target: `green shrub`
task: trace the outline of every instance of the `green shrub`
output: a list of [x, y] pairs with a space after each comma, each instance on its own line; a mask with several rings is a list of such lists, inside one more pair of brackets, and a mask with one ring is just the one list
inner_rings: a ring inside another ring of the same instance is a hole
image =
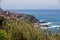
[[0, 31], [0, 40], [8, 40], [8, 36], [6, 32], [7, 31], [1, 30]]

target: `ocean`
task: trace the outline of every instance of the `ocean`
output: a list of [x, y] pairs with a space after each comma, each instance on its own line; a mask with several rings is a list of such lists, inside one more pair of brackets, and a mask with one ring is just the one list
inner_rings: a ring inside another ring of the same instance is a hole
[[[60, 10], [11, 10], [9, 11], [20, 13], [27, 14], [35, 16], [38, 20], [43, 20], [47, 22], [52, 22], [52, 25], [56, 26], [55, 25], [60, 25]], [[50, 28], [49, 30], [53, 32], [58, 32], [58, 29], [56, 28]], [[59, 26], [57, 26], [57, 27], [58, 27]]]

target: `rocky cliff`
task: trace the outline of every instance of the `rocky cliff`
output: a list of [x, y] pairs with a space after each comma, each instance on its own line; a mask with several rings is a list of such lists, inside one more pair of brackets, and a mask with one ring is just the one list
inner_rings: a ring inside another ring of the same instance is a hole
[[9, 19], [18, 19], [24, 21], [35, 23], [38, 21], [40, 20], [38, 20], [32, 15], [30, 15], [18, 13], [13, 12], [5, 11], [0, 10], [0, 17], [3, 17]]

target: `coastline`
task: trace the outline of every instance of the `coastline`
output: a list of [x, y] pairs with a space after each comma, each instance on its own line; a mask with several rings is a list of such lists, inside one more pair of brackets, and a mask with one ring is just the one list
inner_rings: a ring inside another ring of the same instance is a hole
[[8, 11], [19, 13], [27, 14], [32, 15], [36, 18], [40, 20], [44, 20], [48, 22], [53, 22], [53, 25], [60, 25], [60, 17], [59, 19], [60, 15], [60, 10], [55, 11], [57, 10], [37, 10], [39, 9], [35, 10], [31, 10], [27, 9], [29, 10], [10, 10]]
[[[29, 14], [15, 13], [15, 12], [9, 12], [9, 11], [0, 11], [1, 12], [0, 14], [2, 13], [2, 14], [4, 14], [4, 15], [0, 15], [0, 16], [2, 16], [2, 17], [10, 19], [8, 18], [19, 19], [24, 21], [25, 20], [25, 21], [34, 23], [35, 26], [41, 26], [42, 29], [55, 28], [59, 27], [59, 25], [52, 25], [53, 23], [50, 22], [51, 23], [47, 22], [47, 21], [45, 22], [45, 20], [44, 21], [42, 20], [39, 21], [38, 19], [36, 19], [34, 15], [28, 15]], [[42, 21], [42, 22], [39, 22]], [[6, 15], [8, 15], [6, 16]], [[41, 24], [41, 23], [43, 23]], [[5, 14], [6, 13], [6, 14]], [[10, 16], [9, 15], [10, 15]], [[35, 24], [36, 23], [36, 24]], [[44, 24], [44, 25], [43, 24]], [[42, 26], [41, 26], [42, 25]]]

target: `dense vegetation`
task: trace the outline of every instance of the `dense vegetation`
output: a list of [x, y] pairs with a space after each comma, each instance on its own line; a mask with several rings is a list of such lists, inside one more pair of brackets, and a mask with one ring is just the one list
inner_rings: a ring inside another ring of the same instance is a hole
[[0, 17], [0, 40], [60, 40], [60, 35], [58, 34], [53, 35], [50, 31], [46, 30], [42, 30], [38, 27], [33, 27], [35, 26], [31, 23], [25, 22], [20, 20], [14, 19], [5, 19]]

